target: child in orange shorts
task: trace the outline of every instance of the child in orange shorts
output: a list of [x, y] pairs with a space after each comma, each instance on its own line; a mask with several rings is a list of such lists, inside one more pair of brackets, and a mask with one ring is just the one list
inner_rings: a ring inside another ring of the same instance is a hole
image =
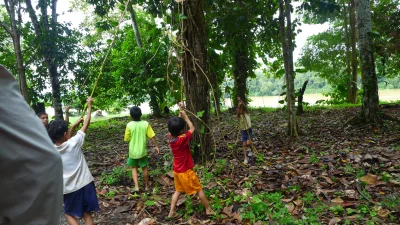
[[[183, 104], [179, 102], [180, 112], [180, 117], [172, 117], [168, 122], [168, 129], [170, 133], [168, 137], [170, 146], [172, 150], [174, 161], [173, 170], [174, 168], [174, 182], [176, 191], [173, 195], [171, 203], [171, 208], [167, 219], [174, 219], [179, 217], [180, 215], [176, 213], [176, 204], [181, 193], [185, 192], [188, 195], [192, 195], [198, 193], [200, 199], [206, 210], [206, 215], [214, 215], [214, 213], [210, 206], [197, 176], [193, 170], [194, 164], [190, 150], [189, 143], [192, 138], [192, 135], [195, 129], [183, 108]], [[187, 123], [189, 127], [189, 130], [185, 132], [185, 127]]]

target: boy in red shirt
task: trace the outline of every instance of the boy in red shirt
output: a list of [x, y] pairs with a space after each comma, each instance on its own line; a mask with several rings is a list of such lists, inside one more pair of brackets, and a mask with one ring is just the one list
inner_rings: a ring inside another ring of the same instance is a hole
[[[192, 135], [195, 129], [183, 108], [183, 104], [179, 102], [180, 112], [180, 117], [172, 117], [168, 122], [168, 129], [170, 133], [168, 137], [170, 146], [174, 157], [174, 163], [173, 167], [174, 171], [174, 182], [176, 191], [173, 195], [171, 203], [171, 208], [167, 219], [174, 219], [179, 217], [180, 215], [176, 213], [176, 204], [181, 193], [184, 192], [188, 195], [192, 195], [197, 193], [206, 210], [206, 215], [215, 215], [209, 204], [196, 174], [193, 170], [194, 164], [190, 150], [189, 143], [192, 138]], [[189, 127], [189, 130], [185, 132], [185, 127], [187, 123]]]

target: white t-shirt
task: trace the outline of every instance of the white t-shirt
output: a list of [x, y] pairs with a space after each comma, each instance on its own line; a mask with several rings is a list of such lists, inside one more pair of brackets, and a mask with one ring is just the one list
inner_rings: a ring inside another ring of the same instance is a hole
[[60, 154], [62, 159], [63, 165], [63, 171], [64, 189], [63, 193], [66, 194], [71, 193], [78, 190], [82, 188], [94, 180], [92, 175], [88, 167], [84, 156], [81, 150], [84, 142], [85, 133], [81, 131], [78, 131], [77, 134], [61, 145], [56, 147]]

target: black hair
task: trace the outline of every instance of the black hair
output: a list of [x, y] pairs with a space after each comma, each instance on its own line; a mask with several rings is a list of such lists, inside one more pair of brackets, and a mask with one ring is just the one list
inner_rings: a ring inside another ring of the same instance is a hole
[[180, 117], [175, 116], [171, 118], [170, 118], [168, 122], [168, 130], [171, 134], [171, 135], [176, 137], [177, 136], [179, 135], [181, 131], [185, 128], [186, 124], [185, 120], [184, 119]]
[[50, 137], [54, 144], [57, 140], [58, 140], [64, 136], [65, 132], [69, 131], [68, 130], [68, 125], [66, 121], [62, 120], [54, 120], [49, 123], [48, 128], [47, 130]]
[[39, 118], [43, 115], [49, 115], [45, 112], [40, 112], [36, 114]]
[[142, 115], [141, 109], [137, 106], [132, 106], [134, 107], [131, 107], [130, 111], [130, 115], [133, 119], [135, 121], [140, 121], [140, 119]]

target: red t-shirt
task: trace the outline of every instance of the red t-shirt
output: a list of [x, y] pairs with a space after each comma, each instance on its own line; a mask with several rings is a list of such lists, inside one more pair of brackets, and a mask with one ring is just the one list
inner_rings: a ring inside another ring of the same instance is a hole
[[180, 173], [186, 172], [188, 170], [193, 168], [194, 166], [193, 158], [192, 157], [189, 146], [189, 142], [192, 138], [192, 134], [189, 130], [186, 133], [175, 138], [171, 137], [171, 135], [168, 136], [170, 147], [171, 147], [174, 158], [174, 164], [173, 168], [175, 172]]

